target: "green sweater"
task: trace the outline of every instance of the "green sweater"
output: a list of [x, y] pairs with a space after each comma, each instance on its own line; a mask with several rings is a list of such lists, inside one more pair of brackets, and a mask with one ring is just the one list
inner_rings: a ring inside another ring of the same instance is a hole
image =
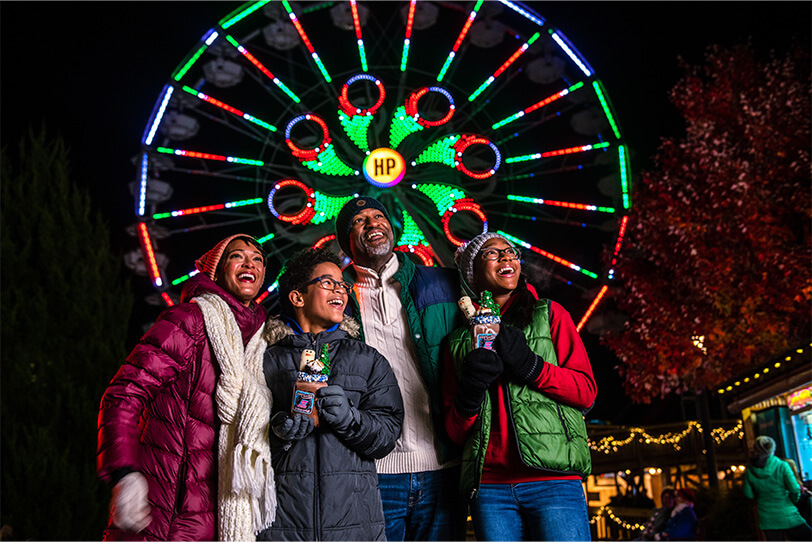
[[788, 529], [800, 525], [804, 520], [793, 503], [799, 499], [800, 493], [800, 487], [791, 468], [788, 463], [774, 456], [770, 456], [763, 467], [757, 467], [751, 464], [747, 467], [743, 484], [744, 495], [748, 498], [756, 500], [759, 518], [759, 527], [763, 530], [779, 530]]

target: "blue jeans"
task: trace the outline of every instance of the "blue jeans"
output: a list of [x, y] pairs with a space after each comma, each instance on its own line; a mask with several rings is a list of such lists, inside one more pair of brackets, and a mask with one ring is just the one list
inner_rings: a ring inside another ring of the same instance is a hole
[[467, 516], [466, 500], [459, 493], [460, 467], [439, 470], [407, 474], [379, 474], [378, 479], [386, 526], [386, 537], [388, 541], [420, 540], [425, 541], [441, 541], [464, 540]]
[[513, 484], [482, 484], [476, 496], [469, 502], [476, 539], [480, 541], [534, 540], [557, 541], [589, 541], [591, 537], [587, 507], [582, 483], [578, 480], [551, 480]]

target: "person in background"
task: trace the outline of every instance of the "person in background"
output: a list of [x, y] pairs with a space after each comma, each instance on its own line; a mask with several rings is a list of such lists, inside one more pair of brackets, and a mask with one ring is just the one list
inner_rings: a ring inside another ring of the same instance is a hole
[[660, 532], [654, 535], [654, 540], [695, 540], [697, 529], [697, 517], [693, 509], [694, 501], [694, 493], [692, 489], [688, 488], [679, 488], [675, 494], [675, 505], [667, 521], [664, 529]]
[[[278, 279], [282, 313], [269, 319], [264, 333], [268, 344], [264, 361], [265, 378], [274, 396], [271, 440], [276, 486], [280, 496], [276, 521], [258, 537], [265, 540], [385, 540], [385, 525], [374, 460], [386, 456], [394, 447], [402, 427], [403, 405], [396, 378], [386, 359], [375, 350], [357, 339], [359, 327], [351, 317], [343, 315], [350, 288], [342, 281], [339, 258], [322, 248], [302, 251], [288, 259]], [[316, 390], [316, 386], [303, 387], [299, 395], [308, 407], [315, 401], [320, 425], [314, 429], [314, 420], [307, 408], [291, 412], [298, 375], [324, 386]], [[302, 354], [312, 366], [312, 378], [301, 364]]]
[[775, 456], [776, 443], [770, 436], [760, 436], [755, 439], [751, 452], [750, 462], [745, 473], [743, 484], [744, 496], [755, 500], [758, 513], [758, 525], [767, 540], [812, 540], [812, 530], [803, 518], [794, 504], [801, 497], [801, 488], [789, 464]]
[[467, 514], [464, 500], [459, 498], [457, 487], [459, 478], [459, 451], [448, 438], [443, 427], [440, 353], [442, 340], [463, 321], [456, 305], [460, 287], [454, 269], [416, 265], [402, 252], [394, 252], [394, 234], [388, 212], [380, 202], [367, 196], [359, 196], [343, 205], [336, 219], [336, 237], [339, 245], [353, 263], [344, 270], [344, 278], [353, 288], [350, 298], [349, 311], [361, 325], [363, 340], [383, 354], [393, 368], [403, 395], [405, 416], [402, 433], [393, 451], [376, 462], [379, 484], [386, 521], [387, 540], [464, 540]]
[[[256, 530], [272, 521], [275, 508], [269, 445], [262, 437], [270, 417], [270, 394], [262, 378], [262, 355], [265, 344], [260, 333], [267, 316], [264, 309], [254, 302], [265, 279], [266, 256], [258, 242], [247, 234], [228, 236], [194, 263], [199, 273], [189, 279], [182, 292], [181, 302], [163, 311], [120, 368], [102, 396], [99, 418], [97, 468], [100, 478], [113, 485], [110, 522], [103, 536], [107, 540], [251, 540]], [[254, 496], [233, 481], [241, 463], [245, 472], [241, 473], [259, 493]], [[246, 456], [254, 463], [254, 469], [245, 469]], [[244, 402], [253, 403], [258, 408], [244, 409]], [[257, 501], [257, 512], [252, 514], [251, 500]], [[238, 429], [238, 425], [251, 427], [253, 431]]]
[[667, 522], [675, 505], [675, 490], [671, 487], [665, 487], [661, 493], [661, 506], [655, 510], [651, 517], [645, 525], [641, 535], [636, 540], [650, 541], [654, 539], [654, 535], [659, 533], [664, 529]]
[[501, 313], [499, 328], [491, 349], [473, 346], [471, 329], [466, 325], [454, 331], [448, 341], [448, 364], [444, 374], [444, 398], [447, 433], [463, 447], [461, 490], [468, 497], [476, 540], [591, 540], [589, 520], [582, 481], [591, 471], [591, 457], [583, 415], [595, 402], [597, 388], [586, 351], [569, 314], [559, 303], [540, 298], [521, 273], [520, 251], [500, 234], [484, 232], [457, 250], [456, 259], [464, 289], [478, 307], [487, 302], [486, 290]]

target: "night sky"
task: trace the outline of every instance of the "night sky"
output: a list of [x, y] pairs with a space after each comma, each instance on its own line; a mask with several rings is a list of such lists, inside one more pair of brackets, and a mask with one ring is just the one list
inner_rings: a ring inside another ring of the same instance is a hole
[[[138, 153], [140, 138], [159, 93], [175, 67], [218, 20], [241, 4], [230, 2], [5, 2], [0, 3], [0, 128], [0, 144], [14, 147], [30, 125], [37, 131], [43, 124], [50, 135], [60, 135], [68, 142], [74, 181], [90, 188], [94, 201], [110, 224], [114, 246], [128, 246], [133, 242], [123, 229], [136, 221], [128, 185], [136, 176], [132, 158]], [[661, 138], [681, 135], [681, 120], [666, 96], [679, 77], [678, 55], [697, 65], [709, 44], [733, 45], [751, 38], [757, 50], [766, 51], [774, 47], [783, 52], [794, 41], [810, 47], [811, 2], [528, 2], [539, 14], [568, 37], [597, 72], [608, 91], [633, 155], [634, 172], [647, 168]], [[600, 389], [598, 404], [589, 416], [627, 423], [643, 423], [668, 409], [679, 414], [672, 400], [647, 410], [629, 405], [622, 396], [612, 356], [600, 347], [596, 337], [584, 334]], [[137, 311], [134, 320], [145, 317]]]

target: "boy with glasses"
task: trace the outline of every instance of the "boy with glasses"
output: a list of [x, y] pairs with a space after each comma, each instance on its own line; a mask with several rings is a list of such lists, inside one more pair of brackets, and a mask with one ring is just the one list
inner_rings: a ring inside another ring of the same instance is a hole
[[[343, 315], [349, 295], [349, 285], [343, 281], [338, 258], [326, 249], [307, 249], [296, 254], [286, 262], [278, 278], [281, 315], [269, 319], [264, 332], [268, 346], [264, 359], [265, 380], [273, 395], [270, 438], [278, 500], [276, 518], [272, 526], [259, 534], [258, 540], [385, 540], [384, 518], [374, 462], [391, 451], [400, 435], [403, 418], [403, 403], [396, 378], [386, 359], [373, 348], [358, 340], [359, 326], [350, 318]], [[315, 376], [323, 376], [327, 383], [312, 396], [320, 422], [316, 428], [312, 417], [291, 411], [294, 387], [302, 372], [308, 377], [308, 367]]]

